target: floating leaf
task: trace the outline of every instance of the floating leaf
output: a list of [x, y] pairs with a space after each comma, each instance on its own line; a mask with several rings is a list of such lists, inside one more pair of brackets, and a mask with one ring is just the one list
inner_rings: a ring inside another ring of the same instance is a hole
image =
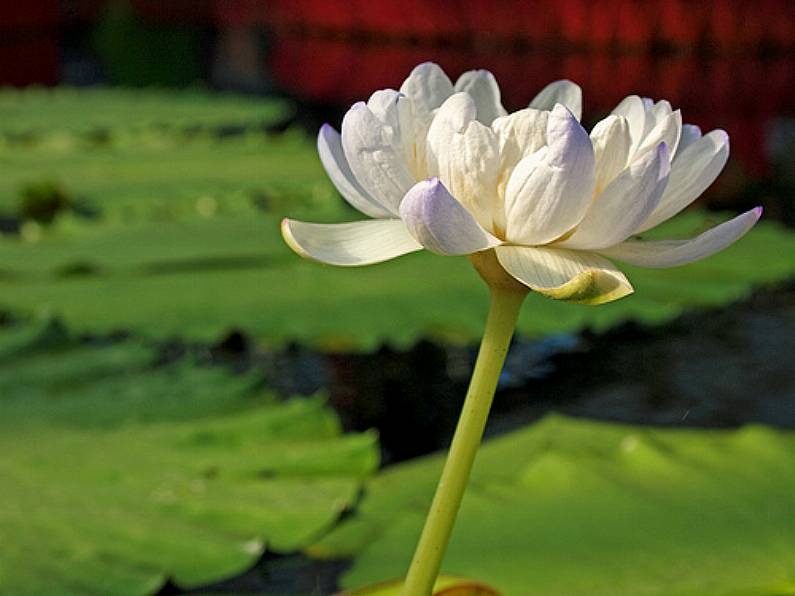
[[[488, 296], [483, 284], [465, 259], [448, 259], [422, 252], [380, 265], [353, 270], [328, 267], [302, 260], [286, 249], [278, 235], [277, 217], [251, 214], [245, 217], [218, 217], [211, 221], [194, 220], [112, 228], [71, 236], [46, 238], [34, 245], [0, 239], [0, 292], [0, 309], [28, 318], [56, 314], [77, 331], [98, 333], [124, 328], [147, 336], [166, 337], [177, 335], [211, 341], [232, 328], [244, 328], [263, 343], [295, 340], [334, 349], [370, 349], [385, 341], [405, 347], [425, 334], [473, 342], [480, 334]], [[756, 285], [773, 283], [795, 274], [795, 236], [775, 225], [762, 223], [738, 244], [708, 260], [668, 271], [625, 268], [637, 291], [628, 298], [595, 309], [565, 304], [531, 294], [520, 316], [518, 332], [529, 338], [590, 327], [600, 332], [628, 319], [657, 323], [672, 319], [688, 307], [718, 306], [746, 297]], [[687, 230], [703, 217], [690, 213], [668, 229], [673, 234]], [[70, 263], [94, 274], [64, 276]]]
[[0, 334], [0, 535], [0, 592], [6, 594], [142, 594], [154, 591], [168, 578], [186, 588], [215, 581], [246, 569], [267, 549], [277, 552], [292, 552], [320, 536], [356, 498], [361, 482], [378, 463], [374, 437], [369, 434], [341, 436], [338, 421], [318, 398], [280, 402], [256, 389], [256, 379], [182, 361], [156, 367], [153, 349], [129, 341], [108, 345], [80, 344], [49, 328], [37, 331], [22, 329]]
[[101, 223], [107, 222], [128, 224], [140, 221], [173, 221], [196, 216], [228, 215], [256, 203], [259, 211], [315, 208], [318, 197], [334, 203], [339, 214], [344, 202], [332, 194], [332, 187], [323, 171], [315, 150], [303, 134], [291, 131], [275, 137], [252, 133], [221, 139], [211, 136], [199, 136], [187, 142], [179, 136], [171, 135], [137, 138], [113, 147], [84, 148], [67, 139], [56, 138], [47, 145], [28, 147], [0, 147], [0, 159], [3, 175], [0, 179], [0, 211], [10, 212], [15, 208], [21, 191], [27, 186], [44, 182], [56, 183], [99, 213]]
[[[526, 429], [487, 442], [481, 450], [443, 566], [445, 574], [475, 576], [505, 594], [584, 595], [595, 596], [620, 594], [673, 596], [768, 596], [793, 593], [795, 574], [795, 516], [791, 513], [795, 491], [795, 434], [752, 425], [737, 431], [715, 431], [642, 428], [552, 416]], [[440, 454], [388, 469], [369, 482], [358, 510], [330, 535], [308, 549], [313, 556], [356, 557], [354, 565], [344, 579], [344, 585], [357, 586], [406, 571], [441, 468]]]
[[[263, 343], [298, 341], [336, 350], [369, 350], [384, 342], [406, 347], [423, 335], [470, 343], [480, 337], [488, 293], [467, 261], [421, 253], [363, 269], [345, 270], [303, 261], [285, 247], [278, 231], [282, 215], [333, 222], [360, 218], [334, 191], [320, 163], [313, 141], [295, 130], [275, 137], [252, 132], [226, 138], [198, 133], [187, 141], [184, 132], [194, 126], [253, 121], [270, 109], [259, 100], [147, 91], [97, 91], [95, 96], [68, 89], [0, 93], [0, 109], [14, 109], [0, 120], [0, 131], [50, 131], [40, 143], [0, 145], [0, 215], [12, 213], [25, 186], [51, 180], [82, 205], [96, 209], [93, 220], [61, 213], [51, 228], [25, 227], [21, 236], [0, 237], [0, 309], [20, 318], [39, 319], [57, 315], [76, 331], [98, 333], [121, 329], [160, 338], [176, 335], [210, 342], [233, 328], [242, 328]], [[625, 269], [637, 291], [632, 297], [594, 309], [530, 296], [519, 320], [518, 333], [531, 337], [590, 328], [601, 331], [629, 319], [653, 323], [668, 321], [687, 308], [718, 306], [746, 297], [757, 285], [779, 282], [795, 274], [795, 235], [765, 221], [733, 247], [701, 263], [670, 270]], [[88, 146], [68, 130], [87, 130], [103, 121], [116, 135], [112, 144]], [[667, 224], [661, 235], [685, 236], [702, 227], [704, 214], [688, 213]], [[148, 135], [156, 122], [173, 122], [175, 127]]]
[[63, 133], [85, 137], [96, 144], [111, 142], [116, 134], [160, 129], [174, 133], [196, 133], [197, 129], [217, 127], [251, 127], [271, 124], [291, 115], [291, 108], [286, 102], [232, 94], [212, 93], [205, 91], [178, 91], [162, 89], [80, 88], [59, 87], [54, 89], [32, 88], [22, 90], [6, 89], [0, 91], [0, 138], [19, 138], [29, 143]]

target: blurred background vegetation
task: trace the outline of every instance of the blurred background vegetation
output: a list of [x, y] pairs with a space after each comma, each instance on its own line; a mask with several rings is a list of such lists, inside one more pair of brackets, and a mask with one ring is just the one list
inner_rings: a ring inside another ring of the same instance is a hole
[[704, 262], [662, 272], [625, 267], [637, 294], [597, 309], [530, 297], [523, 311], [470, 493], [444, 571], [484, 581], [506, 594], [795, 595], [795, 367], [795, 163], [795, 12], [788, 2], [620, 0], [546, 2], [274, 0], [32, 0], [24, 4], [1, 0], [0, 10], [0, 465], [0, 594], [160, 594], [197, 593], [321, 594], [401, 575], [408, 562], [438, 471], [465, 389], [486, 306], [486, 291], [466, 261], [421, 253], [357, 271], [304, 262], [282, 244], [277, 225], [284, 216], [332, 222], [359, 218], [330, 185], [315, 153], [314, 134], [324, 120], [337, 126], [347, 106], [378, 88], [397, 86], [417, 62], [437, 60], [453, 77], [470, 68], [490, 68], [499, 79], [508, 109], [520, 108], [551, 79], [572, 78], [584, 87], [586, 122], [592, 124], [629, 92], [669, 99], [691, 123], [729, 130], [733, 154], [722, 176], [697, 204], [658, 233], [686, 237], [738, 210], [764, 204], [764, 221], [736, 246]]

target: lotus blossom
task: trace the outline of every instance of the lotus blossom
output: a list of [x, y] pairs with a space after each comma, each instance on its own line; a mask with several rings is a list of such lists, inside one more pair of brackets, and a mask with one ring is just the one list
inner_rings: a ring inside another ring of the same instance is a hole
[[336, 188], [351, 205], [372, 219], [342, 224], [314, 224], [285, 219], [281, 227], [286, 242], [302, 256], [333, 265], [357, 266], [377, 263], [425, 248], [440, 255], [492, 255], [507, 274], [528, 288], [553, 298], [597, 304], [621, 298], [634, 291], [628, 279], [610, 260], [651, 268], [673, 267], [705, 258], [729, 246], [751, 229], [761, 215], [761, 207], [751, 210], [688, 240], [648, 241], [636, 237], [684, 210], [717, 178], [730, 153], [728, 135], [721, 129], [703, 135], [698, 126], [682, 123], [681, 113], [664, 100], [658, 102], [632, 95], [626, 98], [588, 133], [580, 124], [582, 93], [578, 85], [566, 80], [549, 83], [525, 109], [508, 114], [501, 103], [499, 86], [488, 70], [467, 71], [453, 84], [438, 65], [426, 62], [416, 67], [398, 90], [381, 90], [350, 108], [343, 120], [340, 134], [327, 124], [320, 129], [317, 142], [320, 158]]

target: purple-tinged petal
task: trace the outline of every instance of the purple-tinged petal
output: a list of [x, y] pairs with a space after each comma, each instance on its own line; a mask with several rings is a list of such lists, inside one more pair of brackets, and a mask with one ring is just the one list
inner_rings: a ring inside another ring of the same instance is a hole
[[547, 146], [520, 161], [512, 173], [505, 190], [506, 228], [507, 241], [524, 245], [538, 245], [550, 242], [560, 237], [579, 223], [589, 208], [594, 188], [595, 166], [593, 148], [589, 136], [567, 108], [558, 103], [550, 114], [547, 125]]
[[672, 217], [685, 208], [703, 193], [716, 178], [726, 163], [729, 153], [729, 137], [723, 130], [715, 130], [686, 146], [674, 159], [667, 187], [657, 207], [634, 233], [640, 233], [650, 229]]
[[599, 250], [600, 254], [634, 265], [651, 268], [662, 268], [675, 267], [706, 258], [728, 247], [748, 232], [756, 223], [762, 215], [762, 207], [757, 207], [688, 240], [647, 241], [637, 240], [630, 240], [605, 250]]
[[482, 228], [471, 214], [448, 191], [438, 178], [432, 178], [418, 183], [407, 192], [400, 206], [400, 215], [412, 236], [427, 249], [440, 255], [461, 255], [475, 253], [499, 245], [500, 241]]

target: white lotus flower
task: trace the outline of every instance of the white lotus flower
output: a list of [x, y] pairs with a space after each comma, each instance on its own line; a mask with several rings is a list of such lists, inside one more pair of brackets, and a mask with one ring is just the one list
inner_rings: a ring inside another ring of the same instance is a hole
[[746, 233], [762, 215], [758, 207], [688, 240], [648, 241], [632, 238], [672, 217], [693, 202], [715, 179], [728, 158], [729, 145], [727, 133], [717, 129], [703, 136], [697, 125], [682, 125], [681, 114], [666, 102], [628, 96], [588, 134], [580, 124], [581, 89], [566, 79], [550, 84], [525, 108], [509, 115], [501, 104], [499, 88], [491, 72], [481, 70], [464, 73], [454, 85], [438, 66], [427, 62], [416, 67], [398, 90], [383, 90], [352, 106], [343, 119], [341, 135], [325, 124], [318, 135], [319, 156], [336, 188], [351, 205], [373, 219], [341, 224], [314, 224], [285, 219], [281, 225], [285, 241], [302, 256], [333, 265], [352, 266], [372, 264], [425, 248], [440, 255], [493, 255], [508, 274], [529, 288], [554, 298], [591, 303], [609, 302], [633, 292], [631, 284], [608, 258], [644, 267], [672, 267], [705, 258], [727, 247]]

